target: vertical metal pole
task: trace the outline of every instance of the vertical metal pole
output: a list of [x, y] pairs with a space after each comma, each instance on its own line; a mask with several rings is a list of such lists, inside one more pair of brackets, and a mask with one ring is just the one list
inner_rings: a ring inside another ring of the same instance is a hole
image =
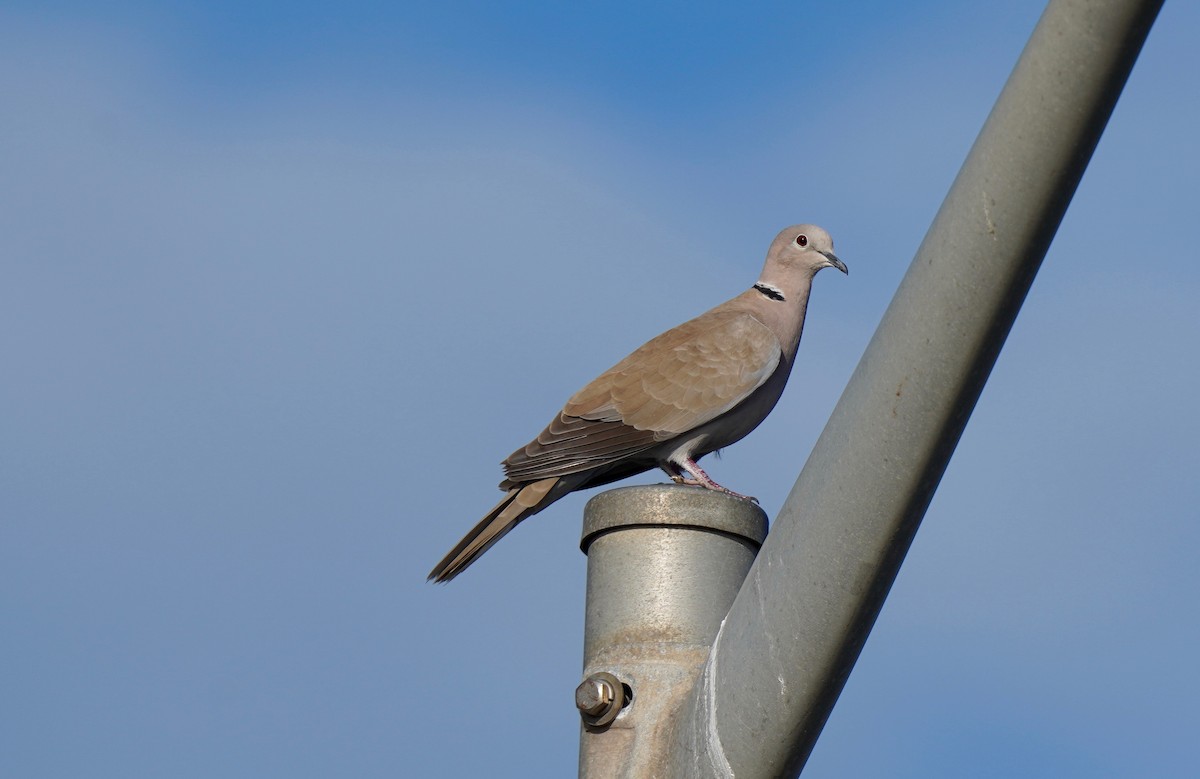
[[757, 505], [713, 492], [674, 484], [621, 488], [598, 494], [586, 504], [582, 548], [588, 556], [587, 604], [585, 628], [584, 681], [577, 691], [577, 703], [584, 721], [581, 733], [580, 776], [592, 779], [665, 775], [671, 724], [685, 699], [767, 531], [766, 516]]
[[[799, 774], [861, 650], [962, 431], [1160, 7], [1161, 0], [1051, 0], [788, 499], [718, 635], [702, 676], [678, 724], [669, 777], [779, 777]], [[1137, 248], [1117, 238], [1113, 249], [1137, 257]]]

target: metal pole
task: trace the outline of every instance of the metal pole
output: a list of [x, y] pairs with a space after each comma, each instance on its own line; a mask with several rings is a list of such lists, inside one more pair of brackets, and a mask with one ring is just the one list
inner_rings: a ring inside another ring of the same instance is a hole
[[798, 776], [861, 650], [962, 431], [1160, 7], [1161, 0], [1051, 0], [797, 482], [721, 628], [702, 675], [677, 726], [669, 775], [680, 777], [771, 777]]
[[587, 503], [581, 547], [588, 556], [587, 605], [585, 628], [584, 679], [575, 696], [582, 716], [580, 777], [661, 777], [666, 771], [670, 729], [705, 660], [717, 631], [748, 571], [767, 530], [766, 514], [755, 504], [693, 487], [659, 485], [622, 488], [598, 494]]

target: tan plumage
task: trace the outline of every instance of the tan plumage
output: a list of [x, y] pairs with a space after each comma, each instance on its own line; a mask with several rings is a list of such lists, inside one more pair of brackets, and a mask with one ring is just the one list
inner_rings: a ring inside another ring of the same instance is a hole
[[536, 438], [503, 461], [506, 478], [500, 485], [507, 495], [435, 567], [428, 578], [441, 582], [454, 578], [518, 523], [574, 490], [603, 485], [659, 466], [680, 483], [695, 484], [745, 498], [713, 482], [695, 462], [702, 456], [740, 440], [763, 420], [778, 400], [789, 375], [802, 330], [813, 275], [823, 267], [847, 268], [833, 253], [832, 241], [825, 231], [813, 225], [796, 225], [783, 230], [771, 245], [760, 279], [752, 289], [649, 341], [572, 396], [562, 410]]

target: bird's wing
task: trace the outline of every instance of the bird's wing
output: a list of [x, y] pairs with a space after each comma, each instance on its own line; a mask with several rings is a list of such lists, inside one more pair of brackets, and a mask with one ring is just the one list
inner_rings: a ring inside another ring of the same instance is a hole
[[735, 408], [767, 380], [779, 365], [783, 349], [773, 331], [744, 311], [715, 309], [651, 340], [571, 397], [558, 417], [531, 443], [513, 454], [503, 463], [509, 482], [524, 482], [613, 464], [642, 454], [662, 442], [691, 431]]

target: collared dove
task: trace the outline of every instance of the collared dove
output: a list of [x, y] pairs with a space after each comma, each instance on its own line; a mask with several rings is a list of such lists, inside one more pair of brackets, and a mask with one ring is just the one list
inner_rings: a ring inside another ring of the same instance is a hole
[[696, 485], [753, 501], [716, 483], [695, 462], [703, 456], [740, 440], [756, 427], [775, 406], [788, 380], [802, 331], [813, 277], [821, 268], [834, 267], [846, 274], [847, 266], [834, 255], [832, 240], [826, 231], [812, 224], [786, 227], [772, 242], [760, 278], [749, 290], [699, 316], [652, 339], [573, 395], [541, 434], [502, 462], [506, 477], [499, 486], [507, 494], [434, 568], [428, 578], [442, 583], [457, 576], [517, 524], [572, 491], [599, 486], [658, 467], [679, 483]]

